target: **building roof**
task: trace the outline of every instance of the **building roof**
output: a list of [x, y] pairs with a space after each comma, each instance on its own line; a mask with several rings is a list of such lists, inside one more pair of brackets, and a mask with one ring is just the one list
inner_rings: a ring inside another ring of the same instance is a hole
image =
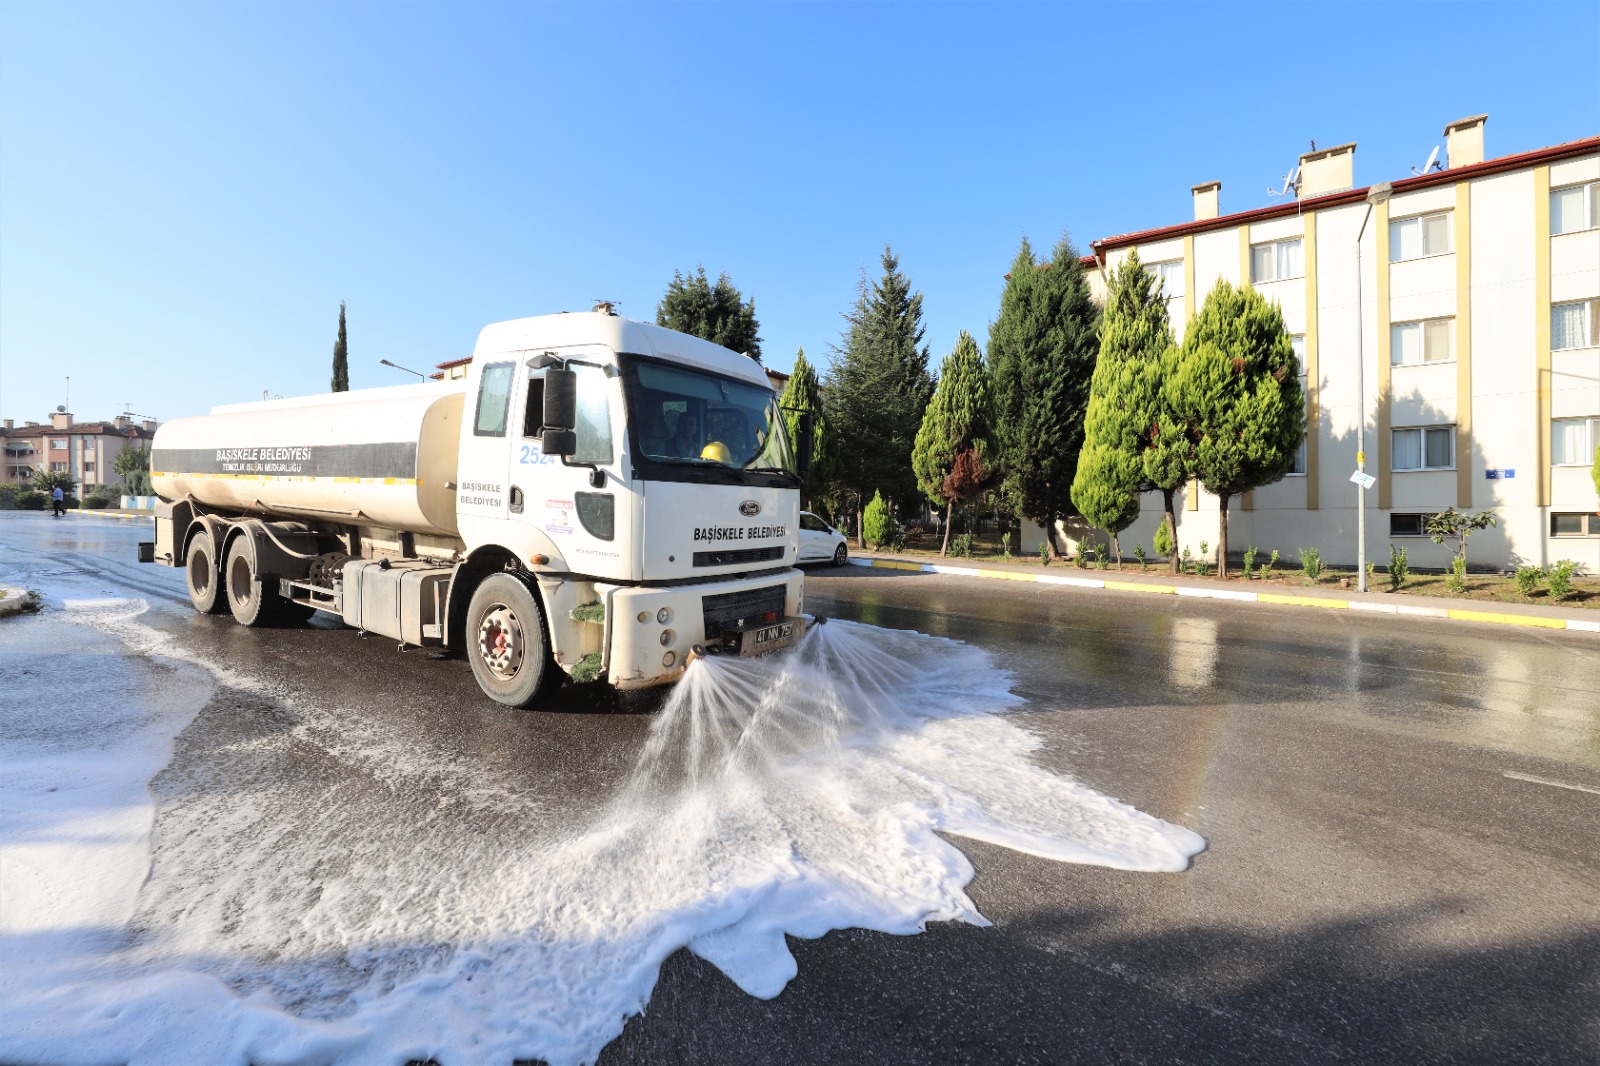
[[86, 436], [102, 435], [144, 440], [153, 438], [154, 433], [134, 424], [122, 429], [111, 422], [74, 423], [64, 429], [59, 429], [47, 424], [28, 425], [7, 429], [0, 426], [0, 437], [8, 439], [27, 439], [58, 436]]
[[[1370, 185], [1321, 196], [1282, 203], [1223, 216], [1101, 238], [1090, 244], [1098, 253], [1128, 246], [1235, 227], [1245, 224], [1364, 201]], [[1471, 179], [1600, 151], [1600, 135], [1482, 162], [1398, 180], [1392, 183], [1395, 194]]]

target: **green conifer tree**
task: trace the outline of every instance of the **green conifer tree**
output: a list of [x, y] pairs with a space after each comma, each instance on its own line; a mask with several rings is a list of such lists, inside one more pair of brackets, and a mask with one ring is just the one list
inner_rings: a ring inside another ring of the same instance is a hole
[[1091, 383], [1084, 442], [1072, 488], [1072, 499], [1080, 514], [1110, 535], [1120, 569], [1121, 557], [1118, 535], [1140, 514], [1139, 485], [1145, 480], [1144, 453], [1149, 445], [1151, 426], [1159, 420], [1159, 359], [1172, 342], [1166, 306], [1155, 277], [1145, 269], [1134, 252], [1113, 272], [1100, 332], [1100, 348]]
[[1182, 349], [1170, 342], [1156, 360], [1153, 387], [1156, 391], [1156, 413], [1150, 425], [1142, 456], [1143, 478], [1162, 493], [1165, 525], [1170, 551], [1166, 551], [1170, 573], [1177, 574], [1180, 568], [1179, 544], [1176, 527], [1175, 494], [1193, 475], [1195, 467], [1195, 442], [1188, 425], [1169, 405], [1169, 393], [1164, 383], [1176, 378], [1183, 361]]
[[709, 281], [703, 266], [699, 266], [692, 277], [677, 271], [657, 308], [656, 324], [705, 339], [748, 356], [759, 363], [761, 358], [761, 345], [753, 298], [745, 301], [726, 273], [722, 273], [714, 284]]
[[837, 474], [837, 449], [831, 424], [823, 407], [818, 379], [802, 348], [798, 349], [793, 369], [780, 399], [791, 440], [798, 441], [802, 413], [812, 414], [813, 434], [810, 472], [800, 491], [808, 509], [814, 509], [814, 500], [826, 495]]
[[1164, 383], [1167, 403], [1188, 426], [1194, 442], [1194, 470], [1207, 490], [1220, 497], [1219, 573], [1226, 578], [1228, 516], [1230, 498], [1280, 480], [1291, 468], [1305, 432], [1304, 400], [1299, 381], [1299, 367], [1279, 308], [1250, 287], [1235, 288], [1225, 280], [1219, 280], [1186, 330], [1178, 372]]
[[947, 505], [941, 556], [948, 551], [954, 504], [981, 492], [988, 477], [985, 460], [992, 420], [988, 376], [978, 344], [964, 329], [951, 353], [943, 360], [936, 389], [925, 411], [916, 439], [912, 458], [920, 489], [932, 500]]
[[870, 284], [863, 272], [855, 306], [845, 315], [846, 327], [829, 369], [823, 400], [838, 446], [840, 485], [856, 505], [857, 529], [869, 491], [886, 491], [890, 507], [914, 499], [918, 486], [911, 459], [915, 438], [933, 388], [922, 320], [922, 293], [914, 293], [892, 250], [886, 247], [881, 260], [883, 275]]
[[348, 353], [346, 322], [346, 304], [341, 300], [337, 337], [333, 352], [331, 392], [349, 391]]
[[1065, 236], [1055, 246], [1050, 263], [1037, 264], [1025, 238], [1011, 268], [997, 320], [990, 326], [990, 361], [997, 417], [999, 465], [1004, 472], [1004, 493], [1017, 512], [1041, 524], [1052, 552], [1059, 554], [1054, 535], [1056, 520], [1076, 513], [1070, 494], [1083, 442], [1084, 422], [1098, 344], [1099, 309], [1090, 297], [1086, 276], [1076, 249]]

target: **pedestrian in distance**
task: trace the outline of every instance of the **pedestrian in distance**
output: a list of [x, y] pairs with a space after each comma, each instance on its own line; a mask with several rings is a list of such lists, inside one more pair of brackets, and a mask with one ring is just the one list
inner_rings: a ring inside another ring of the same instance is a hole
[[64, 501], [64, 494], [62, 486], [58, 485], [54, 487], [52, 495], [53, 503], [53, 517], [60, 517], [65, 514]]

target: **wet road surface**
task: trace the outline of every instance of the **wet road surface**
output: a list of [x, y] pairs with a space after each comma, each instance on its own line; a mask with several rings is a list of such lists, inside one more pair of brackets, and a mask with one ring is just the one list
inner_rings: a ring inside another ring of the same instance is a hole
[[[1044, 741], [1037, 762], [1206, 837], [1209, 846], [1186, 873], [1155, 875], [1057, 863], [966, 839], [959, 844], [978, 871], [967, 891], [994, 928], [935, 923], [916, 938], [849, 930], [791, 943], [800, 973], [775, 1000], [751, 999], [709, 964], [682, 950], [668, 959], [645, 1014], [631, 1019], [600, 1062], [1570, 1062], [1600, 1059], [1600, 645], [1586, 633], [1540, 632], [974, 581], [852, 567], [810, 574], [807, 607], [835, 617], [950, 637], [988, 649], [1027, 701], [1016, 718]], [[173, 891], [141, 902], [149, 921], [183, 908], [198, 855], [232, 846], [227, 834], [204, 835], [244, 804], [285, 807], [309, 837], [361, 831], [349, 860], [428, 865], [431, 847], [494, 849], [534, 811], [553, 828], [602, 804], [627, 778], [661, 696], [568, 688], [542, 713], [509, 714], [480, 697], [467, 665], [332, 626], [253, 631], [189, 612], [179, 571], [131, 563], [144, 524], [0, 515], [0, 581], [145, 599], [144, 621], [192, 661], [220, 664], [247, 683], [223, 683], [179, 739], [171, 762], [152, 784], [160, 803], [151, 883]], [[317, 871], [295, 868], [295, 840], [239, 860], [241, 879], [280, 886], [252, 898], [293, 912]], [[443, 810], [471, 835], [442, 841], [422, 832]], [[0, 622], [0, 644], [26, 633]]]

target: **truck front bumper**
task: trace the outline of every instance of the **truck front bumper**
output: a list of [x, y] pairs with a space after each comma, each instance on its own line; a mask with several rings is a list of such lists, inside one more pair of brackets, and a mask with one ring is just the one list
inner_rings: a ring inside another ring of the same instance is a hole
[[645, 688], [677, 681], [686, 669], [691, 650], [698, 647], [735, 654], [758, 654], [792, 645], [804, 634], [803, 574], [791, 569], [752, 577], [687, 585], [607, 587], [607, 680], [618, 689]]

